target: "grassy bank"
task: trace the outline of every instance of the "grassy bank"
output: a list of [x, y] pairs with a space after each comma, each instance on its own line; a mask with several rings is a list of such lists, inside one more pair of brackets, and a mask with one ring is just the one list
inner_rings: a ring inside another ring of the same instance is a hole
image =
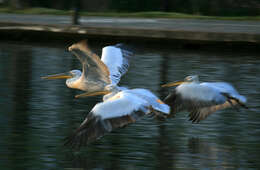
[[[180, 13], [168, 12], [139, 12], [132, 13], [106, 12], [89, 12], [84, 11], [80, 12], [80, 15], [85, 16], [92, 16], [113, 17], [125, 17], [146, 18], [172, 18], [179, 19], [177, 18], [184, 19], [208, 19], [227, 20], [249, 20], [260, 21], [260, 16], [241, 16], [227, 17], [213, 16], [209, 16], [193, 15]], [[4, 13], [25, 14], [38, 14], [59, 15], [70, 15], [74, 12], [70, 10], [62, 10], [43, 8], [35, 8], [19, 9], [21, 10], [6, 8], [2, 7], [1, 9], [0, 7], [0, 13]]]

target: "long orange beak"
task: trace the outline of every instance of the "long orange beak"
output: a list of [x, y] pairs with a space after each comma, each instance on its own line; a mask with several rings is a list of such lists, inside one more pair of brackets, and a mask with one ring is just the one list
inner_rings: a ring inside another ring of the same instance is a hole
[[70, 72], [65, 72], [67, 73], [63, 73], [51, 75], [40, 77], [43, 79], [49, 79], [47, 80], [54, 79], [65, 79], [72, 78], [72, 76]]
[[160, 87], [168, 87], [177, 86], [185, 82], [183, 81], [177, 81], [175, 82], [171, 82], [163, 85]]

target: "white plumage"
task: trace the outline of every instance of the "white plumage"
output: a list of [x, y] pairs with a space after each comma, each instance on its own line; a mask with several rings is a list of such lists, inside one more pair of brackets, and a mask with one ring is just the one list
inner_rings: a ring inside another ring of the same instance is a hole
[[142, 89], [138, 88], [136, 89], [132, 89], [131, 92], [132, 93], [147, 101], [151, 104], [154, 109], [164, 113], [166, 113], [170, 112], [170, 107], [162, 102], [159, 98], [150, 91], [146, 89]]
[[203, 82], [205, 83], [200, 83], [201, 86], [206, 86], [211, 87], [217, 90], [221, 93], [226, 93], [230, 95], [230, 96], [235, 98], [239, 100], [242, 103], [246, 103], [247, 101], [246, 97], [243, 96], [239, 94], [236, 90], [231, 84], [224, 82]]
[[[74, 54], [82, 64], [82, 72], [79, 70], [73, 70], [69, 72], [41, 77], [47, 79], [58, 79], [62, 78], [66, 79], [66, 85], [70, 88], [78, 89], [87, 92], [83, 94], [83, 95], [87, 95], [104, 94], [114, 89], [120, 80], [121, 76], [127, 72], [129, 65], [129, 60], [133, 54], [125, 45], [121, 44], [117, 44], [113, 46], [107, 46], [103, 48], [102, 52], [102, 56], [101, 58], [91, 51], [87, 45], [86, 41], [82, 41], [72, 45], [68, 48], [70, 52]], [[78, 95], [75, 97], [80, 97], [82, 95]]]
[[167, 87], [178, 85], [164, 100], [165, 103], [171, 106], [171, 116], [181, 111], [186, 110], [190, 112], [189, 117], [192, 122], [198, 122], [204, 119], [209, 115], [214, 112], [218, 110], [236, 106], [241, 106], [247, 108], [246, 104], [246, 97], [239, 94], [233, 86], [227, 83], [223, 82], [212, 82], [214, 83], [209, 82], [199, 83], [198, 76], [189, 76], [184, 79], [185, 80], [173, 83], [169, 83], [162, 86]]
[[[98, 103], [92, 110], [93, 114], [97, 116], [101, 116], [102, 119], [107, 119], [124, 116], [127, 115], [132, 115], [130, 114], [137, 111], [141, 111], [145, 114], [151, 113], [150, 108], [150, 107], [165, 114], [169, 114], [170, 110], [169, 106], [165, 104], [162, 104], [157, 101], [159, 99], [149, 91], [144, 89], [133, 89], [131, 90], [126, 90], [119, 92], [109, 99], [101, 103]], [[146, 94], [145, 94], [141, 92], [146, 92]]]
[[103, 136], [105, 133], [110, 132], [114, 129], [125, 126], [136, 121], [138, 118], [147, 114], [153, 114], [164, 117], [171, 112], [168, 105], [164, 104], [161, 100], [148, 90], [142, 89], [129, 89], [117, 86], [120, 80], [121, 76], [127, 72], [129, 65], [129, 60], [133, 53], [122, 44], [117, 44], [114, 46], [107, 46], [102, 49], [102, 57], [100, 58], [89, 49], [86, 42], [82, 41], [69, 47], [69, 50], [79, 59], [82, 64], [82, 72], [75, 70], [70, 71], [69, 74], [61, 74], [44, 77], [45, 79], [67, 78], [67, 85], [71, 88], [75, 88], [88, 92], [75, 97], [93, 96], [96, 95], [103, 95], [103, 102], [97, 103], [93, 108], [73, 135], [68, 138], [66, 144], [76, 147], [87, 144]]
[[181, 95], [182, 98], [188, 100], [192, 100], [206, 102], [215, 102], [219, 104], [221, 104], [225, 102], [226, 100], [225, 96], [221, 95], [220, 91], [216, 88], [213, 87], [215, 86], [209, 86], [205, 84], [201, 84], [194, 82], [190, 83], [184, 83], [176, 87], [176, 93], [180, 95]]
[[144, 89], [132, 89], [130, 90], [123, 90], [113, 94], [115, 95], [110, 95], [108, 99], [105, 95], [106, 100], [95, 105], [86, 118], [80, 126], [72, 136], [68, 138], [66, 144], [75, 147], [79, 147], [87, 144], [94, 141], [99, 138], [103, 136], [105, 133], [110, 132], [116, 128], [123, 127], [138, 120], [141, 117], [148, 114], [153, 114], [164, 117], [170, 113], [170, 107], [162, 102], [161, 100], [148, 90]]
[[144, 111], [146, 113], [147, 108], [149, 107], [149, 103], [143, 99], [135, 95], [125, 91], [122, 91], [113, 96], [114, 99], [110, 99], [104, 102], [100, 103], [97, 104], [92, 110], [93, 114], [97, 116], [101, 116], [102, 119], [106, 119], [124, 116], [126, 115], [130, 115], [133, 112], [140, 110]]
[[121, 76], [127, 72], [129, 65], [128, 59], [134, 54], [132, 52], [125, 49], [123, 49], [123, 45], [122, 44], [118, 44], [114, 46], [107, 46], [102, 49], [102, 53], [101, 60], [107, 67], [110, 73], [110, 77], [112, 84], [118, 84], [118, 83], [120, 80]]

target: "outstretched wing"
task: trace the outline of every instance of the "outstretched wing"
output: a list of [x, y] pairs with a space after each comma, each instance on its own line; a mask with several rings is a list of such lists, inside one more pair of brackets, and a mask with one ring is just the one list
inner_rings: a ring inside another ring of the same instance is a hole
[[139, 97], [133, 94], [122, 91], [118, 93], [114, 96], [104, 102], [96, 104], [87, 117], [77, 130], [76, 130], [74, 134], [67, 138], [65, 145], [69, 145], [74, 148], [78, 148], [94, 141], [101, 137], [106, 133], [110, 132], [116, 128], [123, 127], [131, 123], [134, 123], [137, 119], [146, 114], [150, 114], [150, 104], [146, 101]]
[[243, 103], [238, 100], [245, 97], [235, 98], [241, 95], [234, 93], [235, 89], [231, 86], [229, 84], [225, 85], [225, 83], [206, 83], [196, 84], [192, 83], [188, 84], [183, 84], [179, 86], [170, 94], [166, 97], [164, 101], [171, 106], [171, 114], [175, 115], [174, 114], [181, 111], [186, 110], [190, 112], [189, 116], [191, 121], [197, 123], [202, 120], [203, 120], [212, 113], [218, 110], [227, 108], [238, 104], [243, 106]]
[[122, 75], [124, 75], [127, 71], [129, 67], [129, 59], [133, 56], [133, 52], [126, 47], [125, 45], [121, 44], [117, 44], [114, 46], [108, 46], [104, 47], [102, 51], [102, 55], [101, 59], [109, 69], [111, 82], [114, 84], [118, 84]]
[[109, 71], [106, 65], [101, 61], [99, 57], [88, 48], [86, 41], [82, 41], [72, 45], [68, 48], [70, 52], [72, 52], [80, 61], [82, 65], [82, 76], [83, 76], [87, 79], [91, 80], [98, 81], [108, 84], [112, 83], [111, 82], [109, 76]]
[[220, 110], [234, 106], [238, 104], [238, 102], [237, 101], [232, 99], [228, 99], [228, 101], [226, 101], [226, 102], [222, 104], [214, 105], [208, 107], [204, 107], [197, 109], [192, 110], [189, 115], [190, 119], [188, 119], [194, 123], [198, 123], [202, 120], [206, 119], [209, 115], [219, 110]]
[[203, 86], [206, 86], [211, 87], [218, 90], [222, 93], [224, 93], [228, 95], [228, 96], [236, 99], [240, 101], [238, 102], [245, 103], [246, 103], [247, 98], [239, 94], [235, 88], [230, 84], [225, 82], [205, 82], [200, 84]]

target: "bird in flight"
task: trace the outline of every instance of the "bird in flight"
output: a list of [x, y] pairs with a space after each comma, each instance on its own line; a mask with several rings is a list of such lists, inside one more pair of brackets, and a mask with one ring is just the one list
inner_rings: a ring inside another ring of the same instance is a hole
[[[123, 44], [118, 44], [114, 46], [107, 46], [103, 48], [102, 53], [101, 59], [94, 53], [89, 49], [86, 41], [82, 41], [72, 45], [67, 49], [76, 56], [82, 65], [82, 71], [78, 70], [72, 70], [68, 72], [58, 74], [50, 75], [42, 77], [44, 79], [67, 79], [66, 82], [67, 87], [81, 90], [86, 92], [82, 94], [82, 95], [87, 96], [104, 95], [110, 92], [111, 88], [117, 88], [117, 85], [120, 80], [121, 76], [125, 74], [128, 70], [129, 64], [128, 60], [134, 53], [128, 50]], [[75, 95], [76, 98], [80, 97], [81, 95]]]
[[99, 95], [103, 95], [103, 101], [96, 104], [89, 113], [86, 118], [73, 134], [66, 139], [65, 145], [68, 145], [74, 148], [79, 148], [84, 145], [88, 144], [100, 138], [107, 133], [112, 131], [117, 128], [123, 127], [131, 123], [133, 123], [141, 117], [145, 115], [155, 115], [159, 117], [164, 117], [170, 113], [170, 107], [162, 101], [150, 91], [146, 89], [128, 89], [117, 85], [120, 80], [121, 76], [127, 72], [129, 65], [129, 60], [133, 54], [133, 53], [122, 44], [118, 44], [114, 46], [103, 47], [101, 59], [89, 49], [85, 41], [83, 41], [69, 46], [69, 51], [73, 53], [78, 58], [82, 65], [82, 72], [79, 70], [73, 70], [69, 72], [42, 77], [45, 79], [50, 79], [65, 78], [68, 87], [78, 89], [85, 91], [85, 93], [75, 96], [78, 98]]
[[202, 120], [206, 119], [210, 114], [222, 109], [233, 107], [237, 108], [237, 106], [242, 106], [240, 107], [249, 108], [245, 105], [246, 103], [246, 97], [239, 94], [233, 86], [228, 83], [224, 82], [206, 82], [200, 83], [198, 75], [191, 75], [193, 76], [188, 76], [182, 81], [173, 82], [162, 85], [162, 87], [166, 87], [177, 86], [163, 101], [171, 107], [171, 116], [172, 116], [181, 111], [188, 111], [190, 119], [193, 123], [197, 123]]

